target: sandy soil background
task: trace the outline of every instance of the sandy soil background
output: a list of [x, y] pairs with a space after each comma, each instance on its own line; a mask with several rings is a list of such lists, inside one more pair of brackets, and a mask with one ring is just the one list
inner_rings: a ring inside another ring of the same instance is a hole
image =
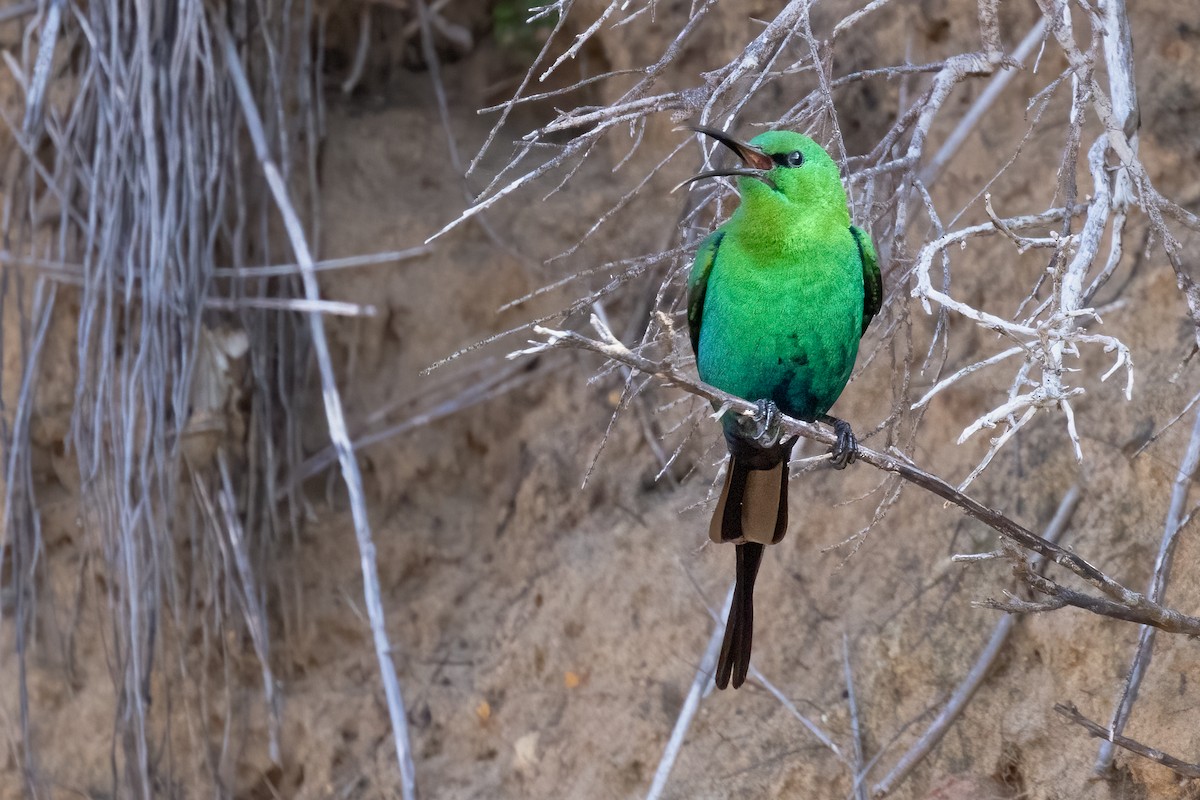
[[[576, 285], [498, 313], [496, 308], [574, 269], [670, 244], [681, 207], [668, 173], [645, 188], [658, 210], [611, 231], [562, 265], [539, 263], [572, 243], [625, 189], [612, 152], [598, 155], [552, 202], [534, 192], [487, 215], [502, 248], [477, 224], [458, 229], [421, 258], [394, 265], [333, 273], [322, 282], [326, 296], [378, 305], [375, 319], [330, 323], [351, 422], [406, 419], [500, 368], [512, 372], [508, 391], [363, 450], [390, 634], [408, 707], [419, 783], [426, 798], [624, 798], [645, 794], [695, 672], [732, 576], [733, 550], [704, 544], [719, 451], [716, 423], [700, 428], [666, 480], [646, 440], [645, 425], [667, 425], [672, 391], [656, 390], [615, 425], [585, 487], [582, 478], [603, 438], [624, 378], [587, 355], [550, 355], [514, 365], [497, 358], [523, 341], [509, 338], [425, 377], [422, 369], [459, 348], [560, 306], [578, 293]], [[990, 532], [913, 486], [856, 550], [836, 546], [871, 520], [882, 477], [862, 464], [839, 474], [822, 468], [794, 478], [790, 537], [769, 553], [759, 580], [754, 665], [843, 749], [853, 740], [843, 660], [849, 658], [867, 758], [879, 757], [876, 779], [905, 751], [968, 670], [1001, 616], [971, 604], [1014, 588], [1007, 566], [953, 564], [950, 555], [994, 547]], [[369, 798], [398, 796], [394, 750], [362, 604], [358, 555], [338, 483], [321, 478], [307, 484], [311, 515], [281, 561], [273, 660], [281, 682], [282, 764], [270, 763], [258, 668], [248, 640], [227, 642], [227, 662], [208, 681], [234, 698], [235, 718], [206, 720], [226, 782], [218, 793], [239, 798]], [[1019, 437], [971, 491], [1036, 531], [1049, 522], [1063, 494], [1077, 482], [1085, 492], [1064, 541], [1135, 588], [1148, 582], [1171, 488], [1192, 420], [1187, 417], [1136, 458], [1131, 453], [1182, 409], [1198, 389], [1186, 309], [1161, 249], [1142, 246], [1146, 222], [1137, 219], [1124, 265], [1102, 296], [1105, 331], [1130, 344], [1138, 372], [1133, 402], [1121, 399], [1119, 379], [1089, 384], [1077, 408], [1087, 461], [1077, 468], [1061, 425], [1044, 419]], [[1161, 767], [1121, 754], [1112, 780], [1091, 779], [1096, 743], [1052, 711], [1055, 702], [1073, 702], [1095, 720], [1112, 712], [1138, 629], [1069, 609], [1021, 620], [988, 680], [947, 737], [893, 796], [900, 798], [1200, 798], [1200, 789]], [[355, 96], [331, 97], [321, 161], [323, 255], [333, 257], [416, 245], [463, 209], [465, 187], [455, 178], [427, 73], [384, 58]], [[47, 455], [42, 494], [52, 569], [28, 680], [38, 761], [53, 797], [107, 797], [115, 703], [97, 609], [74, 603], [83, 548], [76, 495]], [[852, 790], [849, 770], [758, 683], [705, 698], [671, 777], [667, 798], [846, 797]], [[1189, 3], [1131, 2], [1146, 164], [1163, 194], [1187, 201], [1200, 192], [1200, 26]], [[1161, 635], [1128, 734], [1189, 761], [1200, 761], [1200, 649], [1187, 639]], [[887, 9], [847, 49], [847, 68], [910, 50], [913, 63], [964, 49], [977, 33], [972, 4], [924, 0]], [[1014, 82], [937, 187], [937, 201], [960, 208], [1007, 158], [1025, 128], [1024, 104], [1047, 80], [1027, 71]], [[486, 39], [444, 69], [452, 127], [463, 154], [473, 155], [489, 128], [473, 109], [502, 98], [521, 71], [520, 58]], [[964, 477], [987, 447], [983, 437], [956, 447], [956, 434], [1007, 389], [984, 375], [938, 397], [924, 421], [914, 458], [951, 481]], [[1022, 159], [991, 192], [1002, 214], [1038, 210], [1049, 200], [1066, 120], [1051, 121], [1026, 142]], [[999, 246], [954, 276], [960, 297], [1014, 309], [1044, 260]], [[892, 120], [898, 86], [883, 82], [838, 99], [852, 153], [871, 145]], [[885, 351], [857, 376], [834, 411], [865, 431], [889, 413], [893, 364]], [[21, 797], [14, 657], [6, 645], [0, 670], [0, 715], [9, 738], [0, 769], [0, 797]], [[1167, 602], [1187, 614], [1200, 607], [1200, 544], [1190, 529], [1182, 537]], [[204, 756], [176, 747], [161, 796], [211, 797]], [[650, 26], [633, 34], [607, 34], [585, 57], [617, 69], [663, 34]], [[619, 332], [645, 315], [642, 297], [662, 276], [650, 276], [608, 307]], [[948, 372], [996, 344], [966, 325], [953, 328]], [[188, 698], [200, 687], [176, 683], [170, 741], [195, 736]], [[741, 40], [744, 10], [705, 35], [713, 47]], [[1007, 44], [1027, 31], [1033, 10], [1005, 10]], [[664, 125], [648, 134], [647, 159], [681, 137]], [[544, 118], [550, 109], [534, 106], [513, 119], [508, 138]], [[312, 397], [312, 450], [324, 444], [319, 397]], [[70, 396], [46, 395], [45, 409], [69, 408]], [[969, 83], [953, 100], [964, 108], [980, 88]], [[921, 317], [915, 328], [927, 340], [933, 319]], [[56, 435], [49, 410], [43, 442]]]

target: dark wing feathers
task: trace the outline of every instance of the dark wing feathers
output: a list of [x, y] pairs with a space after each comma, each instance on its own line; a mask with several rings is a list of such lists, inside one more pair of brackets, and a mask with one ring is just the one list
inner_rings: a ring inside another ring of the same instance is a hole
[[708, 279], [715, 261], [718, 248], [724, 233], [718, 229], [708, 236], [698, 248], [688, 280], [687, 315], [691, 343], [694, 352], [698, 355], [701, 325]]
[[858, 227], [851, 225], [850, 231], [857, 244], [863, 271], [864, 289], [864, 300], [862, 330], [864, 334], [871, 321], [881, 309], [883, 297], [883, 287], [881, 274], [877, 261], [877, 257], [871, 240], [868, 234]]

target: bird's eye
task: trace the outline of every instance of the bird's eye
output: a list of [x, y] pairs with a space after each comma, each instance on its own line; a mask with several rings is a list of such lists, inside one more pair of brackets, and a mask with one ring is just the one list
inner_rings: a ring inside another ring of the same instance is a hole
[[802, 152], [797, 150], [790, 153], [786, 156], [786, 162], [789, 167], [797, 167], [803, 164], [804, 158]]

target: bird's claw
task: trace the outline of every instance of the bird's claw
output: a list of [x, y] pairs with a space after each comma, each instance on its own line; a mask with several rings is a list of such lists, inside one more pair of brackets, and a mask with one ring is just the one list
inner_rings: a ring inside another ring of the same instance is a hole
[[858, 453], [858, 443], [849, 423], [841, 419], [830, 418], [833, 424], [836, 440], [831, 450], [831, 464], [836, 469], [843, 469], [856, 460]]
[[745, 422], [743, 428], [748, 436], [761, 448], [766, 449], [773, 447], [779, 443], [781, 436], [781, 413], [775, 402], [767, 399], [761, 399], [756, 402], [756, 409], [755, 414], [742, 418]]

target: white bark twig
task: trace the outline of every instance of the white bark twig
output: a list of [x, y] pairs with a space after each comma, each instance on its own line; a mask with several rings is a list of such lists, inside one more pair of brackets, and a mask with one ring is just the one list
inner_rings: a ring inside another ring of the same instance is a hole
[[[347, 490], [360, 555], [365, 599], [392, 727], [401, 782], [401, 792], [405, 800], [416, 800], [416, 780], [403, 700], [392, 657], [393, 649], [387, 634], [373, 542], [359, 468], [347, 430], [322, 318], [319, 313], [309, 312], [308, 316], [312, 343], [317, 362], [330, 437], [337, 452]], [[320, 288], [303, 228], [289, 197], [288, 189], [270, 154], [259, 114], [231, 32], [222, 25], [218, 30], [226, 62], [255, 151], [284, 224], [287, 235], [300, 269], [306, 297], [311, 302], [320, 302]]]
[[[1190, 439], [1173, 484], [1164, 530], [1155, 562], [1154, 570], [1146, 595], [1152, 602], [1161, 602], [1169, 580], [1172, 561], [1178, 535], [1182, 529], [1188, 492], [1200, 465], [1200, 414], [1197, 414]], [[1143, 679], [1151, 662], [1155, 633], [1154, 627], [1142, 626], [1135, 652], [1119, 701], [1109, 724], [1109, 740], [1102, 742], [1094, 768], [1095, 773], [1106, 773], [1112, 766], [1114, 737], [1121, 734], [1131, 715]]]
[[[1070, 403], [1071, 398], [1084, 392], [1083, 388], [1064, 384], [1064, 356], [1077, 353], [1080, 344], [1098, 345], [1106, 352], [1116, 352], [1112, 367], [1100, 377], [1102, 381], [1123, 366], [1126, 371], [1125, 398], [1131, 400], [1134, 378], [1132, 357], [1127, 346], [1115, 337], [1086, 333], [1080, 318], [1096, 315], [1093, 309], [1083, 307], [1085, 276], [1098, 255], [1101, 239], [1112, 209], [1110, 182], [1105, 165], [1106, 139], [1102, 136], [1090, 147], [1088, 161], [1094, 187], [1082, 232], [1065, 239], [1053, 235], [1044, 240], [1021, 237], [1014, 232], [1025, 226], [996, 217], [988, 197], [985, 204], [993, 221], [941, 236], [921, 249], [916, 265], [917, 283], [912, 292], [928, 309], [931, 300], [989, 330], [1001, 333], [1016, 341], [1026, 357], [1008, 401], [982, 415], [964, 429], [957, 441], [961, 444], [978, 431], [1005, 423], [1006, 429], [992, 442], [987, 454], [960, 485], [960, 489], [968, 487], [1019, 429], [1029, 423], [1036, 411], [1056, 408], [1063, 411], [1077, 462], [1084, 458]], [[1046, 245], [1056, 249], [1053, 295], [1045, 316], [1023, 323], [1006, 320], [953, 299], [947, 292], [934, 288], [931, 271], [934, 257], [954, 243], [964, 243], [970, 236], [998, 231], [1018, 244], [1018, 249]], [[932, 396], [960, 378], [1015, 353], [1011, 350], [969, 366], [932, 388], [914, 408], [925, 404]], [[1030, 366], [1040, 370], [1040, 383], [1030, 392], [1017, 392]], [[1074, 255], [1067, 259], [1069, 249], [1074, 249]]]
[[650, 788], [646, 796], [647, 800], [658, 800], [665, 788], [671, 771], [681, 749], [691, 722], [698, 711], [700, 702], [712, 680], [724, 635], [724, 625], [721, 621], [726, 617], [733, 600], [734, 585], [730, 585], [720, 619], [716, 623], [674, 727], [656, 771]]

